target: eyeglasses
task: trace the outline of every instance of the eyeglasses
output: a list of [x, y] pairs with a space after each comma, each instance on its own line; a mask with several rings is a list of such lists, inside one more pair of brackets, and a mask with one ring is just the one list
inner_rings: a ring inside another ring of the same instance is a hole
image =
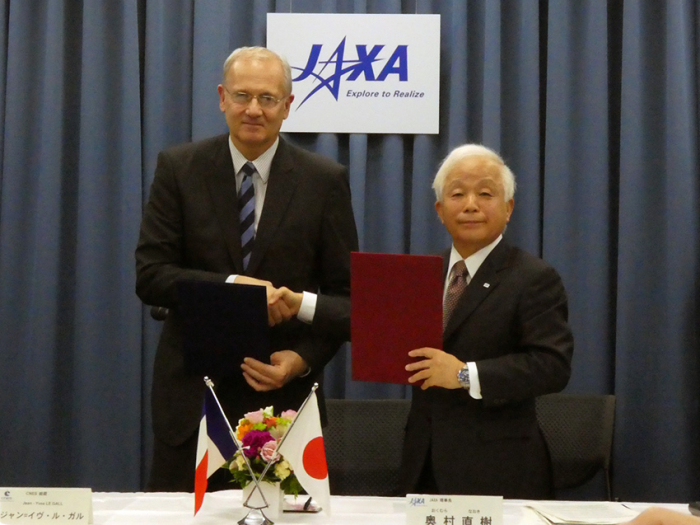
[[285, 97], [281, 98], [277, 98], [269, 94], [255, 95], [245, 92], [232, 92], [225, 88], [227, 92], [231, 97], [232, 102], [237, 105], [244, 106], [248, 106], [254, 98], [257, 100], [259, 106], [263, 109], [271, 109], [278, 105]]

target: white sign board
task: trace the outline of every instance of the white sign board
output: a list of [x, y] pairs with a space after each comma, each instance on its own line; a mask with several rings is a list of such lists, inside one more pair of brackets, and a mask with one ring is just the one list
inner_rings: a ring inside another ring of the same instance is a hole
[[76, 488], [0, 487], [0, 523], [4, 525], [15, 524], [20, 525], [49, 523], [58, 525], [75, 524], [93, 524], [92, 499], [92, 493], [90, 488]]
[[499, 496], [434, 495], [407, 494], [406, 499], [407, 503], [406, 518], [406, 525], [424, 525], [428, 524], [441, 525], [445, 524], [454, 525], [503, 525], [503, 498]]
[[305, 14], [267, 13], [267, 46], [287, 59], [292, 69], [294, 99], [289, 116], [282, 126], [282, 132], [378, 133], [438, 134], [439, 130], [440, 45], [440, 15]]

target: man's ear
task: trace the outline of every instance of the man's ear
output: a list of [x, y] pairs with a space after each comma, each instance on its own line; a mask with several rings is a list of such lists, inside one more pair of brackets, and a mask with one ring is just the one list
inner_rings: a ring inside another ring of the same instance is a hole
[[291, 105], [294, 99], [294, 94], [290, 94], [284, 103], [285, 108], [284, 109], [284, 120], [288, 117], [290, 110]]
[[435, 208], [438, 215], [442, 223], [444, 224], [442, 203], [440, 201], [436, 201], [435, 204]]
[[225, 97], [223, 85], [219, 85], [217, 89], [220, 99], [220, 109], [223, 113], [225, 110], [224, 101]]

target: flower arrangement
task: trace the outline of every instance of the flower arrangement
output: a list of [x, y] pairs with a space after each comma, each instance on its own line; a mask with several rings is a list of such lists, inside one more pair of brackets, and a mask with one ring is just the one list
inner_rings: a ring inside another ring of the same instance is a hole
[[241, 445], [243, 450], [238, 450], [226, 466], [233, 476], [235, 482], [239, 483], [242, 489], [253, 481], [245, 462], [244, 453], [258, 479], [269, 462], [273, 464], [267, 471], [262, 481], [273, 483], [280, 482], [280, 486], [284, 493], [298, 495], [303, 489], [294, 474], [289, 463], [277, 452], [277, 447], [296, 415], [296, 411], [292, 410], [283, 411], [279, 416], [274, 416], [273, 407], [269, 407], [245, 414], [236, 427], [236, 436]]

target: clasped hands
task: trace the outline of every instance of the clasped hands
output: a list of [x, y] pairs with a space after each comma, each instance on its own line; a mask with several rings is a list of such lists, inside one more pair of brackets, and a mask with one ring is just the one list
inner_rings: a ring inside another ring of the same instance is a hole
[[268, 281], [246, 276], [238, 275], [235, 280], [235, 284], [244, 284], [249, 285], [264, 286], [267, 292], [268, 308], [268, 321], [271, 326], [287, 321], [298, 314], [303, 297], [303, 293], [294, 292], [285, 287], [275, 288], [270, 281]]
[[[269, 364], [250, 358], [245, 358], [241, 366], [244, 378], [250, 387], [257, 391], [270, 391], [280, 388], [296, 377], [301, 375], [308, 370], [308, 365], [300, 355], [292, 350], [282, 350], [271, 354]], [[235, 284], [242, 284], [264, 286], [267, 292], [268, 306], [268, 319], [270, 326], [289, 320], [299, 312], [303, 294], [294, 292], [285, 287], [275, 288], [271, 282], [240, 275], [235, 280]]]

